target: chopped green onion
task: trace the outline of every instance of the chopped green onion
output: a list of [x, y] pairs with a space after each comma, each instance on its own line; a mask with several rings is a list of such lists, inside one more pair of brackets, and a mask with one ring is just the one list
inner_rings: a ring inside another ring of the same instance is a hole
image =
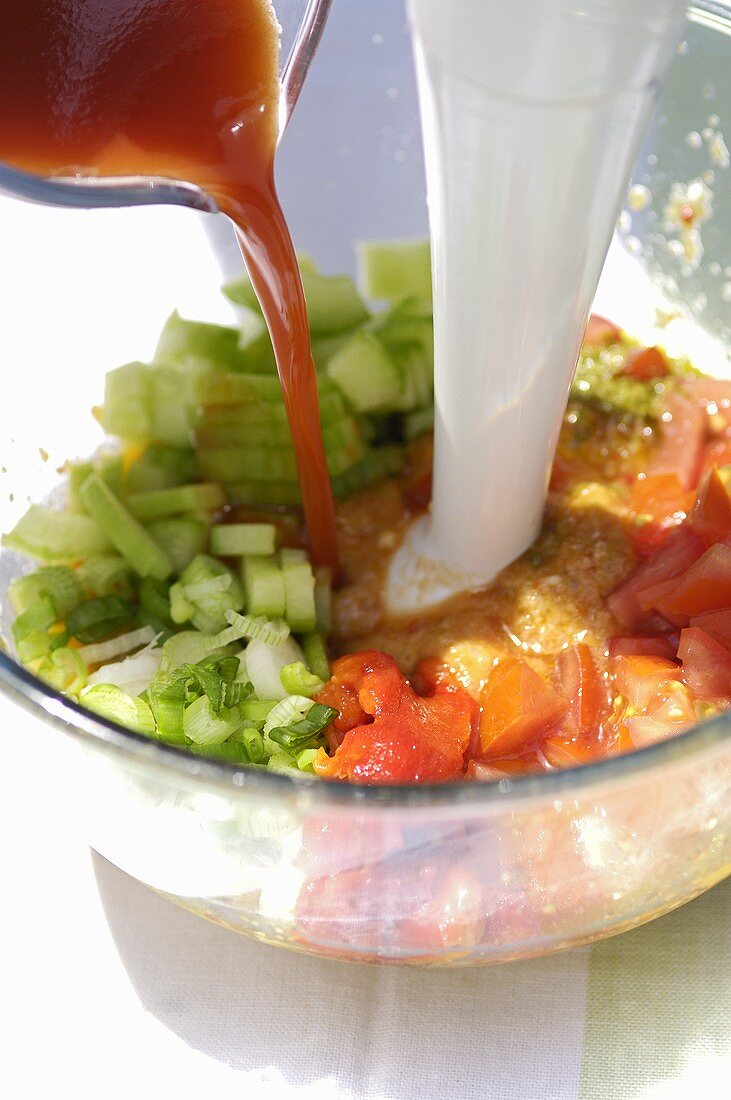
[[239, 638], [246, 638], [260, 641], [272, 647], [282, 647], [289, 637], [290, 631], [289, 625], [283, 619], [268, 620], [264, 617], [253, 617], [246, 615], [241, 615], [233, 611], [227, 611], [225, 615], [227, 622], [237, 631]]
[[155, 640], [156, 636], [153, 630], [147, 625], [138, 629], [116, 637], [107, 641], [83, 646], [78, 650], [79, 654], [88, 665], [95, 664], [103, 664], [116, 658], [130, 653], [134, 650], [147, 645]]
[[51, 640], [47, 632], [54, 625], [58, 618], [53, 601], [49, 595], [40, 595], [36, 601], [16, 618], [12, 624], [13, 639], [20, 660], [27, 663], [47, 654], [51, 647]]
[[219, 524], [211, 528], [211, 553], [223, 556], [263, 555], [274, 554], [276, 543], [276, 528], [273, 524], [261, 523]]
[[130, 607], [119, 596], [107, 596], [84, 601], [68, 614], [66, 624], [69, 634], [82, 643], [87, 644], [99, 641], [129, 621], [131, 617]]
[[324, 640], [321, 634], [313, 632], [304, 636], [302, 640], [302, 646], [307, 668], [322, 681], [330, 680], [331, 671]]
[[109, 550], [112, 545], [103, 528], [89, 515], [56, 511], [40, 505], [32, 505], [10, 533], [3, 535], [1, 545], [47, 563], [73, 562]]
[[155, 724], [149, 705], [140, 698], [131, 696], [117, 686], [109, 684], [98, 684], [84, 689], [80, 696], [80, 702], [89, 709], [109, 720], [140, 733], [154, 736]]
[[263, 738], [261, 732], [251, 725], [244, 725], [242, 729], [233, 736], [242, 742], [252, 763], [265, 763], [267, 756]]
[[269, 700], [249, 699], [240, 704], [237, 708], [242, 717], [246, 722], [257, 723], [264, 723], [268, 715], [276, 704], [276, 701]]
[[296, 764], [293, 758], [287, 753], [282, 750], [271, 755], [266, 765], [266, 770], [276, 773], [286, 773], [296, 769]]
[[284, 688], [288, 694], [312, 697], [320, 691], [324, 685], [324, 681], [318, 676], [311, 673], [303, 662], [294, 662], [281, 668], [280, 677]]
[[170, 587], [167, 582], [151, 577], [146, 577], [141, 582], [138, 595], [141, 608], [148, 616], [168, 627], [172, 627], [172, 620], [170, 612]]
[[330, 707], [314, 704], [303, 717], [291, 720], [287, 723], [267, 729], [267, 725], [272, 721], [273, 711], [268, 717], [264, 729], [265, 735], [273, 742], [281, 745], [289, 751], [294, 751], [304, 747], [320, 734], [337, 716], [337, 711]]
[[148, 647], [133, 655], [118, 661], [104, 664], [88, 677], [89, 684], [112, 684], [122, 689], [132, 696], [138, 696], [149, 689], [160, 668], [161, 650], [155, 647]]
[[149, 521], [190, 512], [203, 511], [217, 511], [226, 504], [226, 495], [221, 485], [215, 482], [201, 482], [193, 484], [130, 494], [127, 501], [130, 512], [140, 520]]
[[106, 533], [116, 548], [140, 576], [150, 575], [164, 580], [174, 569], [169, 557], [112, 492], [98, 475], [92, 474], [81, 487], [80, 495], [89, 513]]
[[38, 670], [37, 675], [56, 690], [67, 694], [76, 695], [83, 689], [87, 682], [88, 668], [79, 651], [71, 648], [63, 647], [55, 650], [47, 655]]
[[289, 694], [284, 698], [280, 700], [267, 716], [264, 726], [264, 733], [268, 734], [271, 730], [288, 725], [292, 722], [300, 721], [314, 705], [312, 700], [304, 696]]
[[82, 599], [82, 592], [78, 577], [75, 571], [64, 565], [43, 567], [32, 573], [25, 574], [15, 579], [9, 586], [8, 595], [16, 614], [21, 614], [35, 603], [40, 596], [50, 596], [58, 619], [62, 619]]
[[[161, 671], [166, 674], [183, 665], [190, 664], [196, 664], [207, 657], [220, 656], [227, 654], [226, 646], [230, 643], [222, 640], [229, 632], [225, 630], [218, 634], [208, 636], [195, 631], [184, 631], [171, 636], [162, 646], [162, 654]], [[235, 640], [238, 635], [229, 640]]]
[[204, 695], [189, 704], [184, 711], [184, 732], [187, 738], [195, 744], [204, 746], [220, 744], [228, 739], [242, 723], [241, 717], [238, 713], [223, 709], [215, 711], [208, 696]]

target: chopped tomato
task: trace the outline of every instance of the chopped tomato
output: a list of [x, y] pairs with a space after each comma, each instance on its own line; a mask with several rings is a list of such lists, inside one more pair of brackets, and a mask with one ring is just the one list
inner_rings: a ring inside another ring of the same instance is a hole
[[675, 728], [678, 733], [678, 727], [686, 728], [694, 723], [696, 719], [695, 707], [693, 697], [689, 689], [685, 684], [678, 681], [667, 681], [662, 688], [657, 699], [652, 707], [651, 712], [653, 718]]
[[357, 693], [360, 707], [372, 720], [349, 729], [332, 757], [321, 748], [314, 765], [316, 773], [325, 778], [349, 780], [358, 783], [408, 783], [450, 780], [457, 777], [463, 770], [463, 757], [470, 741], [475, 704], [466, 692], [460, 690], [438, 691], [429, 698], [417, 696], [390, 656], [373, 650], [342, 657], [334, 663], [332, 681]]
[[399, 925], [399, 939], [401, 943], [423, 950], [442, 951], [446, 948], [467, 948], [479, 943], [485, 932], [487, 921], [487, 909], [482, 882], [466, 867], [455, 867], [447, 872], [444, 879], [433, 897], [411, 918]]
[[656, 657], [638, 656], [634, 657], [620, 657], [615, 660], [613, 669], [616, 689], [635, 712], [651, 713], [663, 700], [662, 692], [668, 682], [680, 680], [680, 670], [677, 664], [667, 659]]
[[697, 500], [689, 519], [690, 524], [699, 535], [704, 538], [708, 545], [721, 541], [731, 535], [731, 498], [718, 472], [718, 468], [714, 468], [705, 475], [700, 487]]
[[708, 612], [698, 616], [690, 617], [690, 627], [700, 629], [731, 652], [731, 609]]
[[483, 756], [492, 757], [516, 752], [544, 733], [564, 715], [568, 708], [568, 701], [522, 659], [509, 657], [498, 663], [479, 699], [483, 708], [480, 726], [480, 748]]
[[731, 655], [726, 648], [699, 628], [691, 627], [681, 632], [678, 654], [683, 664], [683, 671], [686, 682], [699, 698], [713, 702], [724, 707], [731, 706]]
[[640, 749], [676, 735], [679, 731], [676, 727], [669, 725], [665, 722], [653, 717], [643, 716], [633, 716], [624, 720], [623, 725], [624, 746], [620, 751], [630, 751], [634, 749]]
[[681, 523], [690, 511], [695, 500], [695, 493], [684, 491], [677, 474], [672, 473], [639, 477], [630, 489], [629, 512], [635, 522], [629, 531], [633, 544], [644, 557], [663, 543], [668, 529]]
[[706, 413], [697, 401], [677, 393], [669, 393], [664, 401], [665, 411], [662, 426], [662, 438], [652, 453], [647, 471], [648, 475], [676, 474], [684, 491], [696, 486], [700, 474], [706, 436]]
[[469, 762], [466, 775], [468, 779], [480, 781], [495, 781], [500, 779], [517, 777], [528, 774], [532, 774], [542, 770], [541, 764], [536, 754], [532, 752], [513, 757], [491, 759], [489, 764], [474, 759]]
[[677, 649], [677, 636], [639, 637], [617, 637], [612, 639], [609, 644], [609, 652], [610, 658], [622, 656], [655, 656], [670, 659], [675, 657]]
[[591, 763], [597, 759], [597, 743], [595, 738], [588, 738], [584, 735], [577, 735], [573, 737], [560, 734], [551, 734], [541, 742], [540, 749], [549, 765], [553, 768], [558, 769], [569, 768]]
[[691, 616], [731, 606], [731, 547], [718, 542], [710, 548], [670, 585], [669, 591], [660, 595], [652, 605], [663, 615], [682, 616]]
[[416, 668], [412, 679], [416, 689], [420, 694], [429, 695], [440, 689], [447, 690], [464, 690], [455, 669], [437, 657], [428, 657], [419, 662]]
[[701, 556], [705, 549], [705, 542], [685, 524], [670, 533], [661, 547], [639, 565], [629, 578], [610, 594], [606, 602], [609, 609], [621, 626], [632, 631], [641, 628], [647, 617], [638, 600], [638, 594], [653, 585], [679, 575]]
[[667, 376], [670, 372], [670, 368], [666, 358], [662, 351], [656, 346], [638, 349], [630, 355], [623, 369], [622, 374], [643, 381], [649, 381]]
[[583, 345], [595, 347], [600, 346], [607, 346], [617, 342], [621, 339], [621, 331], [610, 321], [599, 314], [591, 314], [588, 321], [583, 340]]
[[706, 472], [716, 466], [720, 468], [725, 466], [731, 464], [731, 438], [721, 438], [713, 441], [709, 443], [705, 450], [702, 465], [702, 472]]
[[559, 673], [564, 694], [570, 702], [565, 723], [579, 731], [585, 731], [595, 728], [600, 722], [608, 706], [607, 694], [603, 680], [600, 676], [590, 648], [584, 644], [577, 644], [559, 655]]
[[731, 381], [713, 378], [706, 376], [697, 376], [685, 380], [684, 385], [686, 390], [697, 399], [706, 412], [718, 417], [725, 426], [731, 428]]

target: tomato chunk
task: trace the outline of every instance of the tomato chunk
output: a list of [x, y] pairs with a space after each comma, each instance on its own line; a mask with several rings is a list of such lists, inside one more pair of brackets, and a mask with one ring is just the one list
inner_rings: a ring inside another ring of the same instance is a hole
[[675, 636], [643, 637], [617, 637], [610, 640], [609, 647], [610, 658], [622, 656], [655, 656], [670, 659], [675, 657], [677, 649], [677, 635]]
[[705, 450], [702, 463], [702, 472], [706, 472], [715, 466], [722, 467], [731, 464], [731, 438], [717, 439], [708, 444]]
[[621, 331], [610, 321], [599, 314], [591, 314], [588, 321], [583, 340], [583, 344], [587, 346], [607, 346], [617, 342], [621, 339]]
[[480, 748], [484, 756], [499, 756], [516, 752], [546, 731], [564, 715], [568, 708], [568, 700], [561, 695], [529, 665], [521, 659], [510, 657], [498, 663], [479, 699], [483, 709], [480, 725]]
[[622, 627], [631, 631], [639, 630], [646, 619], [646, 612], [641, 608], [638, 598], [640, 592], [680, 574], [701, 557], [705, 549], [705, 542], [685, 524], [668, 534], [664, 544], [644, 561], [637, 568], [607, 599], [608, 608]]
[[656, 599], [653, 605], [662, 614], [693, 616], [709, 611], [717, 610], [731, 606], [731, 547], [717, 542], [698, 559], [674, 582], [670, 586], [670, 590]]
[[617, 658], [614, 663], [614, 673], [616, 689], [624, 698], [633, 710], [637, 712], [651, 713], [663, 700], [663, 690], [669, 682], [679, 680], [681, 674], [678, 665], [672, 661], [658, 657], [637, 656]]
[[700, 487], [697, 500], [689, 519], [690, 526], [710, 545], [726, 538], [731, 534], [731, 498], [719, 474], [718, 469], [714, 468], [706, 474]]
[[731, 653], [722, 645], [700, 629], [691, 626], [681, 632], [678, 654], [683, 664], [683, 670], [686, 682], [699, 698], [713, 702], [722, 707], [731, 706]]
[[653, 453], [647, 471], [650, 475], [676, 474], [684, 490], [688, 490], [696, 486], [700, 473], [706, 435], [707, 416], [698, 401], [676, 393], [670, 393], [665, 400], [665, 412], [671, 419], [662, 422], [662, 438]]
[[702, 376], [685, 379], [684, 385], [687, 391], [696, 398], [705, 411], [720, 417], [727, 427], [731, 428], [731, 381]]
[[595, 728], [600, 722], [608, 706], [607, 694], [590, 649], [586, 644], [577, 644], [559, 655], [559, 673], [563, 690], [570, 703], [565, 722], [579, 731], [585, 731]]
[[649, 381], [667, 376], [670, 372], [670, 368], [666, 358], [662, 351], [656, 346], [638, 349], [630, 355], [623, 369], [622, 374], [643, 381]]
[[708, 612], [698, 616], [690, 617], [690, 627], [700, 629], [731, 652], [731, 610], [727, 609], [718, 611]]
[[356, 692], [359, 704], [368, 720], [347, 730], [333, 756], [328, 756], [322, 748], [314, 764], [316, 773], [325, 778], [349, 780], [356, 783], [408, 783], [450, 780], [463, 772], [464, 755], [470, 740], [476, 708], [472, 699], [462, 690], [438, 691], [429, 698], [417, 696], [390, 656], [376, 651], [367, 651], [343, 657], [334, 663], [332, 682]]

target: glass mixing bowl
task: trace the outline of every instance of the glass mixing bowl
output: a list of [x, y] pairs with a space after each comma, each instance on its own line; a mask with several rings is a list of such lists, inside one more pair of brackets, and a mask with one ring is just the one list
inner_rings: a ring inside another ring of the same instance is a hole
[[[56, 778], [65, 813], [77, 815], [92, 846], [119, 867], [194, 912], [269, 942], [346, 959], [440, 965], [497, 962], [583, 944], [637, 925], [676, 907], [721, 880], [731, 869], [731, 716], [719, 718], [662, 744], [580, 769], [484, 784], [410, 788], [357, 788], [243, 770], [196, 758], [111, 725], [57, 695], [0, 653], [1, 692], [36, 716], [27, 758]], [[113, 215], [49, 212], [18, 206], [14, 221], [25, 244], [9, 251], [15, 265], [0, 291], [8, 305], [0, 345], [18, 364], [0, 407], [5, 489], [0, 500], [0, 529], [7, 530], [32, 499], [43, 499], [59, 479], [52, 469], [66, 457], [89, 452], [100, 442], [87, 408], [100, 397], [104, 369], [148, 351], [168, 307], [193, 303], [199, 315], [220, 319], [216, 267], [197, 215], [175, 211], [138, 211]], [[352, 267], [352, 238], [423, 235], [426, 223], [415, 94], [402, 9], [391, 0], [339, 0], [283, 148], [279, 171], [283, 196], [298, 244], [334, 272]], [[731, 99], [731, 24], [726, 7], [696, 4], [636, 173], [641, 186], [624, 215], [599, 298], [603, 309], [632, 330], [656, 320], [656, 287], [662, 283], [666, 332], [698, 331], [673, 320], [672, 298], [685, 300], [702, 327], [703, 365], [723, 369], [728, 338], [730, 273], [722, 255], [731, 235], [731, 190], [717, 133]], [[663, 208], [673, 184], [699, 178], [713, 191], [714, 215], [703, 227], [703, 262], [691, 264], [678, 255], [673, 228], [663, 226]], [[240, 265], [226, 227], [209, 220], [224, 268]], [[23, 564], [12, 553], [0, 554], [0, 593]], [[4, 704], [5, 736], [12, 736], [12, 707]], [[34, 298], [36, 323], [21, 304]], [[45, 247], [53, 229], [55, 254]]]

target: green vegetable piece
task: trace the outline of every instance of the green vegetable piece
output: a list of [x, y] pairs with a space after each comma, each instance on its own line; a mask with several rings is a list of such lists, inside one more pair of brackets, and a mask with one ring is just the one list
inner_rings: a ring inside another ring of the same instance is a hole
[[223, 556], [261, 555], [270, 555], [274, 553], [276, 545], [276, 527], [272, 524], [260, 523], [217, 524], [210, 530], [211, 553]]
[[324, 681], [318, 676], [311, 673], [303, 662], [294, 662], [283, 667], [280, 674], [282, 685], [287, 693], [309, 697], [315, 696], [324, 686]]
[[87, 664], [76, 649], [61, 647], [50, 653], [44, 660], [38, 670], [37, 675], [57, 691], [76, 696], [85, 687], [88, 675], [88, 669]]
[[[313, 632], [305, 635], [301, 642], [307, 667], [313, 674], [323, 682], [330, 679], [331, 671], [324, 640], [322, 634]], [[303, 690], [300, 694], [308, 694]]]
[[80, 696], [80, 702], [88, 709], [111, 721], [136, 732], [151, 736], [155, 735], [155, 722], [150, 707], [142, 698], [130, 696], [117, 686], [108, 684], [101, 684], [89, 687], [83, 690]]
[[428, 241], [393, 240], [361, 242], [356, 245], [359, 271], [359, 282], [368, 298], [394, 301], [413, 296], [429, 301], [432, 295], [430, 246]]
[[402, 387], [401, 378], [396, 363], [379, 338], [369, 330], [357, 330], [330, 359], [327, 366], [328, 377], [335, 383], [352, 407], [359, 413], [385, 412], [399, 409]]
[[132, 441], [148, 441], [152, 435], [152, 372], [148, 366], [139, 362], [132, 362], [108, 372], [105, 377], [105, 388], [104, 405], [100, 412], [101, 421], [105, 430], [108, 434]]
[[8, 595], [16, 614], [20, 614], [27, 610], [42, 596], [50, 597], [59, 619], [63, 619], [68, 612], [82, 600], [82, 589], [76, 572], [68, 567], [60, 565], [43, 567], [32, 573], [25, 574], [15, 579], [9, 586]]
[[128, 494], [175, 487], [189, 483], [198, 477], [198, 467], [194, 452], [188, 447], [176, 447], [161, 443], [153, 443], [129, 466], [125, 481], [125, 487]]
[[110, 595], [85, 601], [73, 609], [66, 618], [66, 625], [69, 635], [75, 638], [83, 644], [94, 643], [104, 638], [130, 621], [132, 614], [130, 606], [118, 596]]
[[282, 571], [274, 556], [254, 555], [243, 556], [242, 563], [246, 611], [251, 616], [263, 615], [269, 618], [284, 618], [285, 608], [285, 583]]
[[47, 654], [51, 648], [51, 640], [47, 632], [54, 625], [58, 618], [52, 597], [44, 594], [39, 596], [36, 601], [18, 616], [12, 623], [12, 634], [16, 650], [21, 661], [27, 663]]
[[111, 550], [111, 541], [101, 526], [89, 515], [56, 511], [41, 505], [32, 505], [11, 532], [2, 537], [2, 545], [6, 547], [47, 563], [60, 563], [76, 561]]
[[182, 573], [196, 555], [205, 551], [208, 540], [209, 527], [205, 521], [187, 516], [179, 516], [152, 521], [146, 525], [147, 531], [162, 548], [172, 562], [175, 572]]
[[78, 580], [85, 593], [96, 596], [117, 595], [126, 600], [131, 600], [133, 572], [128, 562], [118, 554], [104, 554], [91, 556], [77, 570]]
[[106, 533], [114, 546], [140, 576], [154, 575], [159, 579], [165, 579], [173, 570], [173, 565], [169, 557], [113, 493], [99, 476], [94, 474], [85, 481], [80, 490], [81, 497], [89, 513]]
[[279, 553], [285, 589], [285, 609], [284, 616], [293, 631], [297, 633], [314, 631], [317, 620], [314, 591], [315, 587], [315, 580], [311, 566], [304, 552], [285, 548]]
[[226, 505], [226, 495], [220, 484], [209, 482], [202, 482], [189, 485], [130, 494], [127, 502], [130, 512], [141, 521], [150, 521], [190, 512], [203, 511], [215, 511]]

